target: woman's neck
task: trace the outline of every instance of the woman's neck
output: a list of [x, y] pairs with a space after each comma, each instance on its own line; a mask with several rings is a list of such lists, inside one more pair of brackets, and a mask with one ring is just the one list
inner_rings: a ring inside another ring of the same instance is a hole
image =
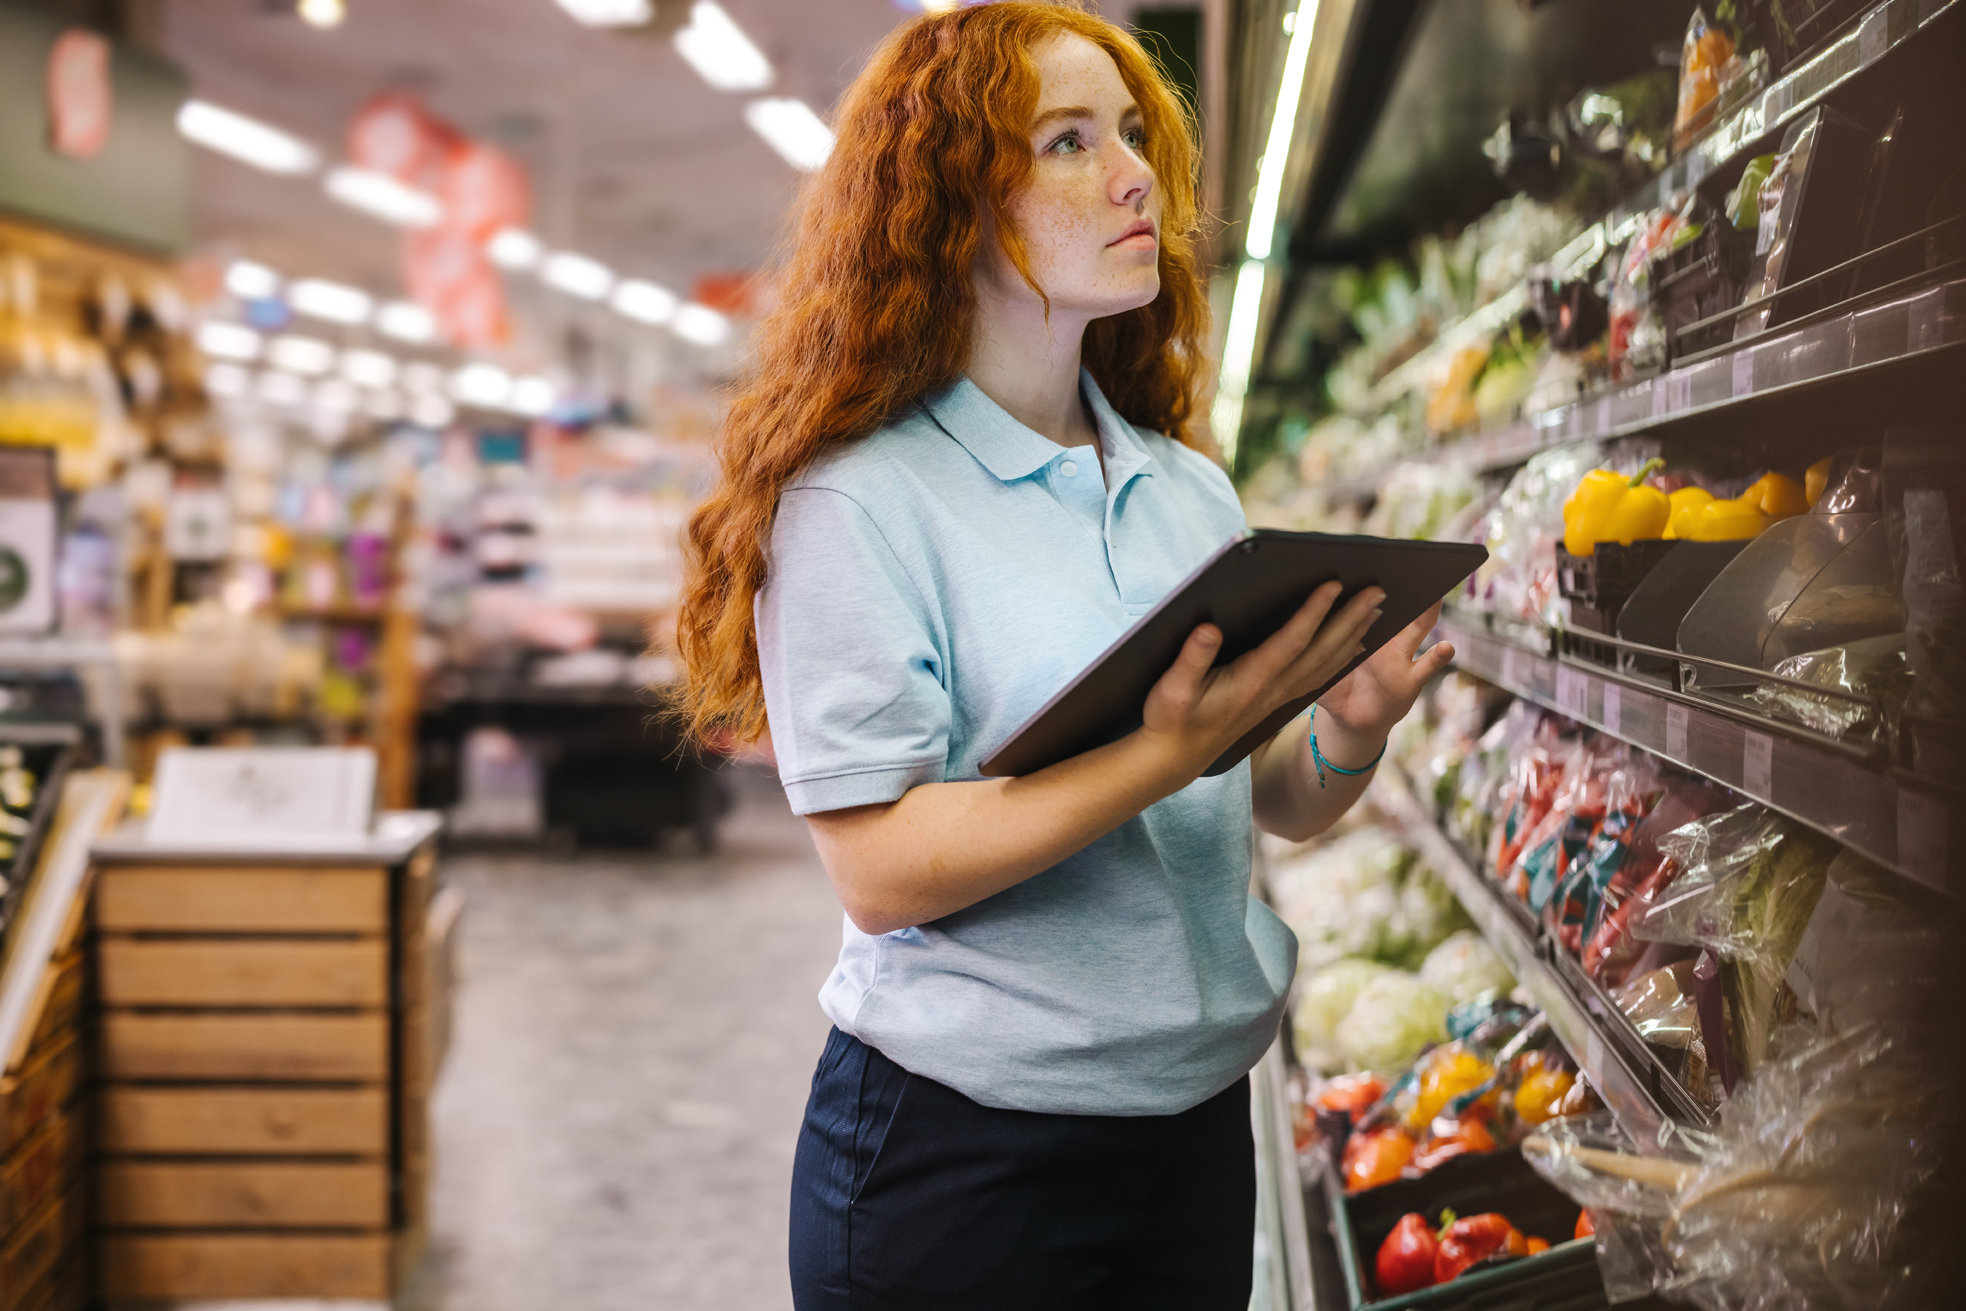
[[1047, 322], [1041, 302], [997, 295], [987, 286], [980, 286], [967, 377], [1016, 421], [1063, 447], [1099, 446], [1096, 427], [1082, 399], [1079, 386], [1082, 341], [1086, 323], [1054, 311]]

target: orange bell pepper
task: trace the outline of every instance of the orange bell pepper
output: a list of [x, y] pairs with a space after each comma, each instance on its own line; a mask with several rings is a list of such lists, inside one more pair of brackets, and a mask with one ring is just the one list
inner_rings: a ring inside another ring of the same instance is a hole
[[1760, 509], [1772, 519], [1780, 519], [1803, 514], [1808, 510], [1810, 502], [1802, 485], [1780, 473], [1770, 472], [1754, 483], [1736, 499]]

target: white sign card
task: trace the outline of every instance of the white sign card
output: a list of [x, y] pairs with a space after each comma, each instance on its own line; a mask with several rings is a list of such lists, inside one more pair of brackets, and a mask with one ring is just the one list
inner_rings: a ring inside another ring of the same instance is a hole
[[301, 850], [366, 838], [372, 819], [377, 760], [371, 748], [257, 747], [253, 748], [170, 748], [160, 754], [147, 839], [151, 845]]
[[0, 450], [0, 634], [37, 634], [49, 631], [56, 623], [57, 514], [54, 499], [53, 451], [39, 446]]

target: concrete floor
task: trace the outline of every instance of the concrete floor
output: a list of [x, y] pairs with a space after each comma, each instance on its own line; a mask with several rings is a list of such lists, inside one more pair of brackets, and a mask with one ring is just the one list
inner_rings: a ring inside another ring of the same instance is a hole
[[723, 822], [721, 850], [711, 858], [625, 854], [458, 856], [444, 870], [467, 894], [453, 1044], [432, 1106], [437, 1154], [431, 1249], [400, 1305], [410, 1311], [783, 1311], [791, 1305], [785, 1263], [787, 1192], [794, 1142], [814, 1064], [829, 1027], [814, 998], [837, 954], [841, 913], [805, 833], [768, 774], [740, 776], [740, 806]]

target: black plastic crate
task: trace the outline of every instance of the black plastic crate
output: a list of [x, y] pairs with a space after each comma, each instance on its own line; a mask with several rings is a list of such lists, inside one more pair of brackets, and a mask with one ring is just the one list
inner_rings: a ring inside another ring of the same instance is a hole
[[1623, 545], [1613, 542], [1599, 542], [1591, 555], [1573, 555], [1559, 543], [1556, 548], [1557, 573], [1559, 593], [1571, 602], [1572, 626], [1609, 635], [1616, 635], [1618, 613], [1645, 577], [1680, 543], [1666, 540], [1652, 540]]
[[1716, 318], [1742, 305], [1752, 260], [1752, 235], [1736, 230], [1723, 214], [1711, 213], [1698, 236], [1656, 263], [1652, 277], [1667, 340], [1668, 363], [1729, 343], [1735, 334], [1733, 318]]
[[[1572, 1239], [1580, 1207], [1539, 1176], [1513, 1148], [1491, 1153], [1454, 1158], [1419, 1179], [1399, 1181], [1347, 1196], [1332, 1171], [1326, 1176], [1335, 1239], [1352, 1308], [1374, 1311], [1474, 1311], [1580, 1311], [1608, 1306], [1592, 1239]], [[1378, 1298], [1373, 1283], [1377, 1252], [1402, 1215], [1418, 1211], [1436, 1225], [1443, 1208], [1463, 1217], [1497, 1211], [1526, 1235], [1541, 1237], [1553, 1244], [1548, 1252], [1470, 1271], [1447, 1283], [1391, 1298]]]

